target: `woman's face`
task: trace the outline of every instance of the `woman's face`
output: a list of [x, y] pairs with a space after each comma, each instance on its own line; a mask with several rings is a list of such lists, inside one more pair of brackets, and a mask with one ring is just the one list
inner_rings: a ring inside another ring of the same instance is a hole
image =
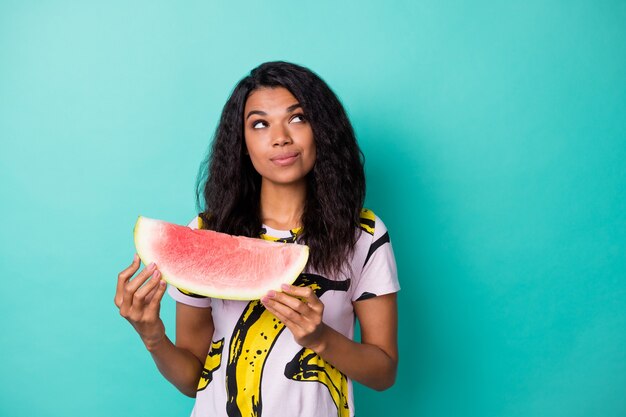
[[246, 148], [254, 168], [262, 177], [264, 181], [269, 181], [278, 185], [286, 185], [302, 182], [313, 167], [316, 159], [316, 149], [312, 129], [298, 101], [285, 87], [261, 88], [254, 91], [249, 95], [244, 108], [244, 132]]

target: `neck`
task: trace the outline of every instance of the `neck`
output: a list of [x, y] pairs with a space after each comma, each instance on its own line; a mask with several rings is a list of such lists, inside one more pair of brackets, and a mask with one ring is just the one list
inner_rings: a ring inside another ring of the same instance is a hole
[[272, 183], [268, 181], [262, 181], [261, 188], [260, 199], [261, 219], [263, 223], [270, 227], [281, 230], [287, 230], [296, 228], [302, 226], [301, 221], [305, 203], [307, 190], [305, 181], [298, 183], [285, 185]]

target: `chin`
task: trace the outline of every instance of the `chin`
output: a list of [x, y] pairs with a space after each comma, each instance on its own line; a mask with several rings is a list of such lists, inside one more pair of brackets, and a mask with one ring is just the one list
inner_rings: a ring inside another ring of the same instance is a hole
[[263, 180], [275, 185], [286, 186], [302, 184], [306, 184], [306, 175], [295, 175], [293, 176], [280, 176], [276, 177], [270, 176], [263, 176]]

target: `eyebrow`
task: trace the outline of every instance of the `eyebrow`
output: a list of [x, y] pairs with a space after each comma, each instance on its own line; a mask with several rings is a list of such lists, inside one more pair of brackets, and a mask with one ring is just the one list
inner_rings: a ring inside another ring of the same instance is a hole
[[[246, 121], [251, 115], [258, 114], [256, 115], [266, 116], [267, 114], [266, 112], [259, 110], [252, 110], [246, 115]], [[286, 108], [286, 112], [289, 113], [293, 112], [296, 109], [301, 107], [300, 103], [296, 103]]]

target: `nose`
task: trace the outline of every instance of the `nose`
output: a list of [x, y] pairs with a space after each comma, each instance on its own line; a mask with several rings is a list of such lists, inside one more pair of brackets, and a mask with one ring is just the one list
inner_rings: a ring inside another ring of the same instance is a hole
[[277, 126], [272, 133], [272, 146], [284, 146], [293, 142], [293, 141], [287, 128], [283, 126]]

